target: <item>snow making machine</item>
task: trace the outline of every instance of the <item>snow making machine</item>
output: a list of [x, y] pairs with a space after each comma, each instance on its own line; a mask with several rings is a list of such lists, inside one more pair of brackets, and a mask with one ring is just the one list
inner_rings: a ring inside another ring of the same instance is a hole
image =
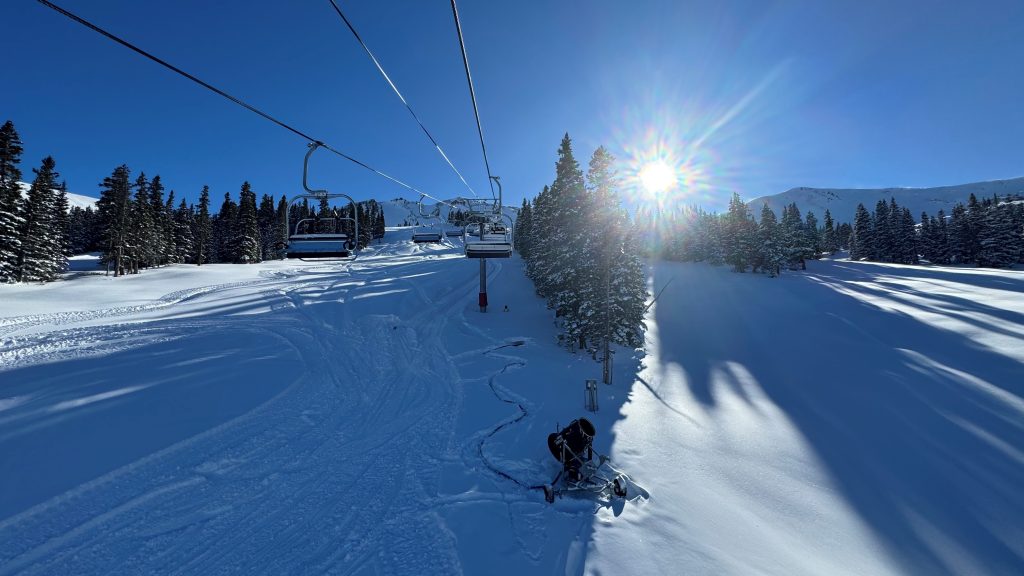
[[546, 501], [553, 502], [556, 495], [578, 493], [604, 499], [614, 497], [626, 499], [628, 495], [628, 487], [633, 482], [626, 474], [612, 466], [607, 456], [595, 453], [593, 449], [593, 439], [596, 433], [594, 425], [585, 418], [579, 418], [548, 436], [547, 442], [550, 452], [561, 465], [561, 469], [551, 484], [543, 487]]

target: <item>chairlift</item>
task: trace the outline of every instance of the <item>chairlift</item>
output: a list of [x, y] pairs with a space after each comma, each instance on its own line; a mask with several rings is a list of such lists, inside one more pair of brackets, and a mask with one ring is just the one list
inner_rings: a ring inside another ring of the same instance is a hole
[[[467, 224], [464, 230], [464, 252], [467, 258], [475, 259], [508, 258], [512, 256], [512, 237], [513, 223], [510, 217], [502, 212], [501, 207], [502, 190], [499, 178], [495, 176], [491, 178], [498, 184], [499, 194], [494, 203], [485, 203], [494, 207], [490, 209], [473, 210], [480, 204], [470, 204], [470, 211], [471, 217], [476, 217], [480, 220], [475, 224]], [[468, 240], [469, 235], [476, 236], [475, 240]]]
[[[346, 194], [311, 189], [307, 182], [309, 156], [322, 144], [318, 142], [312, 142], [304, 158], [303, 175], [303, 187], [305, 191], [291, 200], [286, 217], [286, 223], [289, 233], [286, 255], [289, 259], [324, 261], [353, 258], [358, 249], [359, 227], [356, 202]], [[290, 219], [291, 207], [302, 200], [312, 200], [322, 206], [337, 198], [346, 199], [351, 209], [352, 217], [339, 215], [334, 208], [328, 216], [318, 212], [313, 217], [301, 218], [292, 229]], [[354, 224], [354, 238], [343, 231], [343, 223], [349, 221]]]
[[417, 244], [426, 243], [439, 243], [443, 241], [444, 236], [441, 231], [439, 226], [440, 216], [440, 204], [436, 204], [432, 210], [425, 213], [423, 203], [425, 195], [421, 194], [417, 204], [419, 216], [426, 219], [430, 220], [434, 219], [438, 220], [438, 225], [433, 226], [423, 231], [413, 233], [412, 237], [412, 241]]

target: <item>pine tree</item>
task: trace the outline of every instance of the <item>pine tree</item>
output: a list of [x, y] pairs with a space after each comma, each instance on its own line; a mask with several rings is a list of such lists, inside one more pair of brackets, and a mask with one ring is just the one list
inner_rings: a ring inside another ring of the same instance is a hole
[[235, 261], [243, 263], [258, 263], [262, 261], [261, 242], [257, 212], [256, 195], [251, 189], [250, 185], [246, 180], [241, 187], [239, 206], [233, 241], [234, 247]]
[[772, 277], [778, 276], [782, 266], [788, 259], [782, 243], [782, 233], [775, 214], [766, 201], [763, 205], [758, 226], [758, 258], [760, 267]]
[[971, 236], [967, 220], [967, 211], [963, 204], [957, 202], [952, 211], [948, 227], [949, 251], [949, 259], [952, 264], [964, 264], [970, 261], [969, 248], [971, 241]]
[[890, 213], [889, 204], [883, 200], [879, 200], [876, 206], [873, 216], [873, 244], [869, 251], [869, 259], [877, 261], [892, 261], [891, 256], [893, 252], [892, 232], [890, 226]]
[[830, 256], [836, 252], [839, 248], [839, 244], [834, 227], [834, 223], [830, 212], [826, 209], [824, 217], [824, 228], [822, 236], [822, 251]]
[[70, 208], [67, 196], [67, 183], [63, 181], [56, 191], [55, 214], [54, 212], [55, 242], [56, 265], [60, 273], [68, 270], [68, 256], [73, 255], [71, 243], [71, 231]]
[[261, 239], [261, 257], [264, 261], [274, 258], [275, 226], [276, 212], [273, 197], [265, 193], [261, 198], [257, 214], [258, 226]]
[[197, 265], [201, 265], [209, 261], [211, 253], [211, 219], [209, 211], [209, 187], [204, 185], [200, 196], [198, 212], [195, 221], [195, 233], [194, 231], [195, 253], [194, 258]]
[[724, 236], [723, 243], [725, 262], [733, 266], [734, 271], [745, 272], [751, 261], [754, 252], [753, 248], [755, 243], [753, 233], [756, 229], [745, 203], [743, 203], [738, 194], [734, 192], [730, 200], [728, 211], [724, 218], [723, 228], [722, 232]]
[[944, 211], [940, 209], [936, 220], [932, 224], [932, 229], [936, 231], [934, 234], [936, 243], [935, 250], [936, 263], [941, 264], [950, 264], [952, 260], [952, 253], [948, 229], [947, 220]]
[[286, 248], [289, 238], [288, 212], [289, 208], [288, 202], [286, 197], [282, 195], [277, 207], [275, 218], [275, 222], [273, 252], [272, 258], [277, 259], [283, 259], [286, 254]]
[[165, 206], [163, 194], [164, 188], [160, 175], [155, 175], [149, 184], [149, 211], [148, 215], [150, 231], [147, 237], [147, 247], [144, 254], [149, 266], [158, 266], [165, 263], [164, 257], [168, 251], [166, 244], [168, 221], [165, 211]]
[[165, 221], [162, 227], [164, 237], [162, 244], [164, 248], [164, 252], [161, 258], [164, 263], [179, 262], [185, 261], [180, 258], [178, 247], [176, 242], [178, 237], [177, 230], [175, 200], [175, 192], [172, 190], [168, 192], [167, 200], [164, 204], [163, 213]]
[[239, 260], [234, 250], [238, 246], [235, 242], [235, 227], [238, 216], [239, 205], [234, 202], [229, 193], [225, 193], [224, 200], [219, 211], [212, 220], [212, 231], [211, 238], [212, 252], [211, 257], [213, 262], [234, 262]]
[[801, 270], [806, 269], [805, 262], [811, 251], [807, 244], [808, 236], [803, 221], [796, 203], [792, 203], [783, 210], [781, 223], [783, 243], [785, 250], [787, 265], [791, 268], [799, 266]]
[[182, 199], [180, 204], [174, 213], [174, 233], [175, 261], [181, 263], [186, 263], [194, 257], [195, 252], [194, 227], [195, 229], [194, 213], [191, 207], [187, 205], [186, 201]]
[[817, 219], [813, 212], [808, 211], [805, 217], [805, 222], [804, 226], [805, 232], [805, 244], [807, 248], [806, 257], [813, 259], [818, 259], [821, 252], [821, 235], [818, 226]]
[[57, 205], [56, 181], [59, 176], [55, 169], [55, 161], [49, 156], [44, 158], [39, 169], [33, 169], [35, 176], [23, 205], [20, 249], [18, 257], [18, 280], [24, 282], [36, 281], [45, 282], [57, 279], [61, 271], [62, 248], [56, 215]]
[[991, 206], [986, 211], [986, 221], [982, 229], [979, 241], [980, 248], [978, 262], [980, 266], [1003, 268], [1013, 265], [1019, 257], [1015, 252], [1017, 234], [1015, 233], [1013, 215], [1010, 208], [1006, 204], [998, 206]]
[[22, 176], [19, 166], [23, 149], [21, 140], [12, 122], [7, 120], [0, 129], [0, 283], [14, 282], [18, 280], [18, 260], [21, 249], [21, 231], [24, 224], [21, 191], [19, 183]]
[[524, 197], [516, 222], [514, 238], [515, 249], [524, 260], [530, 259], [530, 248], [532, 221], [532, 208], [529, 202]]
[[111, 175], [105, 178], [101, 184], [102, 192], [97, 204], [101, 248], [102, 252], [101, 261], [109, 267], [113, 264], [115, 276], [120, 276], [124, 274], [128, 265], [128, 240], [130, 223], [131, 197], [130, 172], [127, 166], [122, 165], [114, 169]]
[[859, 203], [855, 214], [850, 243], [850, 259], [855, 261], [867, 258], [870, 259], [873, 254], [872, 221], [871, 216], [863, 205]]

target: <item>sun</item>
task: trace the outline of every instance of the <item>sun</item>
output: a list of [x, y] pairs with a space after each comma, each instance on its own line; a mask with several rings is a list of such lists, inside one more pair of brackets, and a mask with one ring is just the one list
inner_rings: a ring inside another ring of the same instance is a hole
[[659, 194], [674, 188], [677, 184], [678, 178], [676, 170], [663, 159], [658, 159], [645, 163], [639, 171], [638, 176], [642, 185], [647, 192], [651, 194]]

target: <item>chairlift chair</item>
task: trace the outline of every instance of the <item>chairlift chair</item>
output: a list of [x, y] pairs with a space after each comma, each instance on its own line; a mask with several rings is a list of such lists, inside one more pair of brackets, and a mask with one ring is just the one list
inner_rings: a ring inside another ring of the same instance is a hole
[[[322, 143], [316, 142], [310, 144], [304, 159], [303, 174], [303, 187], [305, 192], [298, 195], [290, 202], [286, 217], [286, 225], [289, 232], [288, 242], [286, 246], [286, 257], [305, 260], [327, 261], [352, 258], [358, 250], [359, 226], [357, 205], [351, 197], [345, 194], [311, 189], [307, 184], [308, 164], [310, 156]], [[292, 229], [290, 219], [291, 207], [303, 200], [312, 200], [318, 203], [325, 204], [336, 198], [346, 199], [351, 209], [352, 217], [336, 215], [324, 217], [319, 214], [311, 218], [301, 218]], [[354, 238], [341, 231], [342, 223], [350, 220], [354, 225]]]

